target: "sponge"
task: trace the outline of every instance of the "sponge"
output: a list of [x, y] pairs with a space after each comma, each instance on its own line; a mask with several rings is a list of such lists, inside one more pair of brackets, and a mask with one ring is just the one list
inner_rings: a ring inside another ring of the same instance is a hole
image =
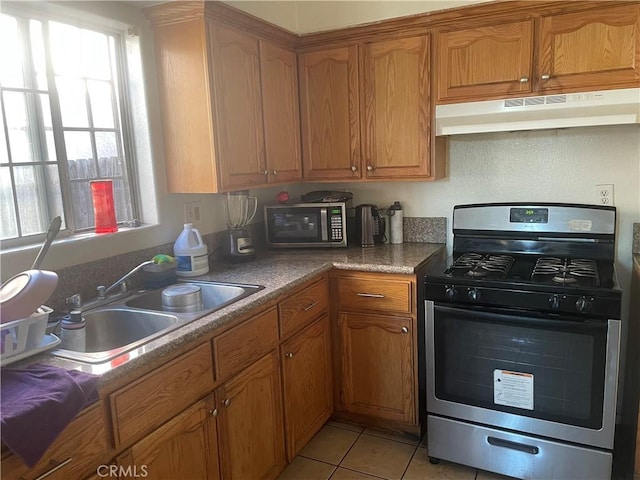
[[158, 288], [171, 285], [177, 282], [176, 271], [177, 264], [172, 256], [163, 254], [160, 254], [153, 257], [152, 261], [156, 263], [151, 265], [146, 265], [143, 269], [142, 279], [145, 288]]
[[172, 263], [176, 260], [172, 257], [172, 256], [164, 254], [158, 254], [153, 257], [152, 260], [155, 264]]

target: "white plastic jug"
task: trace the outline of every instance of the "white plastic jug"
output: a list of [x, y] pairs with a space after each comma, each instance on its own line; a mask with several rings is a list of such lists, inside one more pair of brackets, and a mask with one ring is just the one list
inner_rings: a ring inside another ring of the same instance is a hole
[[177, 263], [176, 274], [182, 277], [191, 277], [206, 274], [209, 270], [207, 248], [198, 230], [194, 228], [192, 223], [184, 224], [184, 228], [174, 244], [174, 254]]

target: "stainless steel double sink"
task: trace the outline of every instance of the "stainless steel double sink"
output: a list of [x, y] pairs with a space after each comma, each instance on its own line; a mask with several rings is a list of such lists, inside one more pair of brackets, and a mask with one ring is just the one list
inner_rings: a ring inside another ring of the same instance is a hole
[[[101, 363], [109, 361], [125, 353], [143, 346], [153, 340], [179, 328], [195, 320], [229, 305], [263, 289], [263, 286], [205, 281], [186, 281], [178, 283], [198, 286], [201, 290], [203, 309], [196, 312], [183, 313], [179, 312], [164, 312], [162, 302], [162, 292], [164, 288], [136, 292], [124, 298], [120, 298], [100, 307], [82, 312], [87, 326], [73, 335], [83, 335], [82, 342], [72, 342], [70, 346], [51, 351], [53, 355], [86, 363]], [[83, 343], [85, 348], [74, 346]], [[63, 341], [62, 346], [68, 345]]]

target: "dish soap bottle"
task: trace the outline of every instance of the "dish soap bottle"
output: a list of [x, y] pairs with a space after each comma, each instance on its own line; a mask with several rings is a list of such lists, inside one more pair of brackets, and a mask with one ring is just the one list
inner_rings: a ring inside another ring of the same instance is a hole
[[193, 228], [193, 224], [187, 223], [174, 244], [174, 254], [177, 264], [176, 271], [176, 275], [183, 277], [192, 277], [205, 274], [209, 271], [208, 256], [207, 247], [197, 229]]
[[403, 244], [403, 212], [402, 207], [399, 201], [395, 201], [393, 205], [388, 208], [386, 213], [390, 218], [390, 244]]

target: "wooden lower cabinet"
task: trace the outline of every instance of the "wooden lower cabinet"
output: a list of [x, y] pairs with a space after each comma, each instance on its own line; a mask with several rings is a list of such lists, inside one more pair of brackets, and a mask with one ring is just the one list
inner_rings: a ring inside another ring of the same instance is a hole
[[328, 315], [324, 315], [305, 329], [282, 344], [280, 350], [283, 379], [285, 425], [288, 461], [292, 461], [297, 454], [320, 429], [332, 413], [333, 405], [331, 362], [331, 336]]
[[412, 318], [405, 317], [359, 313], [338, 313], [341, 349], [340, 355], [342, 379], [342, 405], [348, 412], [412, 424], [416, 422], [415, 412], [414, 327]]
[[222, 478], [226, 480], [239, 480], [250, 479], [254, 480], [275, 478], [282, 470], [286, 463], [285, 459], [282, 402], [278, 355], [275, 349], [215, 390], [215, 403], [219, 413], [217, 418], [221, 471]]
[[217, 434], [213, 394], [207, 398], [198, 402], [171, 420], [137, 443], [117, 459], [118, 472], [121, 478], [146, 478], [150, 480], [196, 479], [209, 480], [220, 479], [218, 459]]

